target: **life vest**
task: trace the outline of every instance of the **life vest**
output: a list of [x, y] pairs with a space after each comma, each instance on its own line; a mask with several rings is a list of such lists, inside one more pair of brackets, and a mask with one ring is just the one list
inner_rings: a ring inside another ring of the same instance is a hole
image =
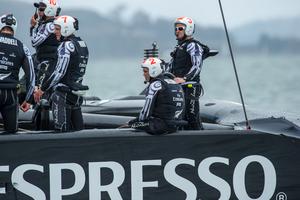
[[72, 36], [68, 38], [73, 43], [75, 47], [75, 51], [70, 55], [70, 60], [67, 71], [61, 82], [70, 87], [70, 89], [77, 91], [77, 90], [81, 90], [83, 77], [85, 75], [87, 63], [88, 63], [89, 54], [88, 49], [85, 42], [79, 37]]
[[[55, 34], [53, 33], [51, 33], [48, 37], [43, 43], [36, 47], [36, 55], [39, 62], [41, 62], [46, 59], [56, 59], [57, 57], [57, 49], [59, 45], [59, 41], [57, 39]], [[40, 30], [46, 28], [46, 24], [48, 23], [52, 23], [54, 20], [54, 18], [43, 22], [42, 23], [38, 29]]]
[[[190, 70], [193, 64], [191, 60], [191, 56], [190, 55], [187, 51], [187, 46], [191, 43], [193, 42], [199, 44], [199, 45], [203, 50], [203, 55], [205, 55], [209, 52], [209, 48], [205, 45], [194, 39], [189, 39], [191, 40], [186, 40], [181, 42], [177, 45], [175, 49], [171, 54], [171, 55], [173, 58], [173, 64], [172, 62], [173, 67], [173, 71], [170, 71], [177, 77], [184, 77]], [[195, 81], [199, 82], [200, 81], [200, 77], [196, 77]]]
[[[6, 34], [1, 34], [0, 32], [0, 88], [16, 88], [18, 83], [19, 83], [19, 70], [26, 58], [25, 51], [23, 43], [14, 37], [10, 35]], [[26, 47], [27, 54], [29, 54], [29, 51]]]
[[184, 109], [184, 96], [183, 91], [181, 85], [177, 84], [176, 83], [175, 81], [166, 76], [162, 75], [152, 80], [154, 81], [159, 80], [162, 84], [162, 88], [159, 92], [157, 97], [153, 111], [152, 116], [155, 117], [166, 120], [182, 120], [182, 117]]

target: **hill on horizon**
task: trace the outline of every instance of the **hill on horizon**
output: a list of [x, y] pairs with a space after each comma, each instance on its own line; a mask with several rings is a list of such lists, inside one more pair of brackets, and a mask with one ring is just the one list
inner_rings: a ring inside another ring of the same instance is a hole
[[[132, 16], [131, 23], [125, 23], [116, 15], [115, 17], [103, 15], [89, 10], [79, 9], [63, 9], [61, 14], [74, 16], [79, 19], [79, 30], [77, 35], [83, 38], [87, 43], [90, 50], [91, 59], [96, 59], [108, 57], [112, 58], [119, 57], [136, 57], [143, 58], [143, 49], [150, 48], [153, 41], [157, 42], [160, 48], [160, 53], [170, 52], [176, 44], [172, 21], [168, 19], [160, 18], [154, 21], [150, 19], [149, 15], [142, 11], [138, 11]], [[233, 44], [236, 48], [242, 52], [252, 51], [260, 47], [259, 43], [264, 42], [262, 39], [268, 41], [265, 45], [270, 46], [273, 41], [276, 42], [276, 37], [281, 37], [283, 44], [285, 39], [290, 39], [295, 32], [289, 27], [294, 27], [295, 19], [288, 19], [284, 20], [275, 20], [271, 22], [257, 22], [240, 27], [230, 31]], [[34, 13], [35, 9], [31, 3], [15, 2], [8, 0], [3, 0], [0, 9], [0, 13], [13, 13], [16, 17], [18, 21], [18, 28], [16, 36], [29, 47], [31, 47], [30, 36], [29, 38], [30, 18]], [[227, 43], [224, 31], [222, 27], [205, 27], [197, 24], [194, 37], [211, 48], [221, 51], [228, 51]], [[278, 28], [274, 35], [274, 25]], [[288, 41], [292, 44], [297, 44], [299, 43]], [[272, 48], [267, 48], [272, 52]], [[267, 49], [264, 45], [263, 49]], [[300, 53], [300, 47], [298, 49]]]

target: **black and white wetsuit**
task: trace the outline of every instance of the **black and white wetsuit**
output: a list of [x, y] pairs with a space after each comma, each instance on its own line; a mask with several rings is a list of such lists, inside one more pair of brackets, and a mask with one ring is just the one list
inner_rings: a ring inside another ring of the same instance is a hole
[[4, 127], [6, 131], [11, 132], [16, 132], [18, 125], [18, 114], [19, 106], [17, 94], [17, 90], [19, 86], [19, 71], [21, 66], [25, 74], [26, 82], [26, 94], [25, 101], [28, 102], [31, 97], [34, 90], [35, 80], [34, 67], [30, 51], [23, 43], [11, 35], [5, 34], [0, 33], [0, 98], [0, 110], [4, 123]]
[[151, 134], [158, 134], [171, 133], [176, 131], [178, 127], [178, 122], [182, 120], [182, 116], [184, 112], [184, 96], [183, 91], [181, 86], [167, 76], [161, 74], [160, 76], [150, 81], [146, 94], [146, 100], [137, 120], [133, 120], [131, 124], [134, 128], [142, 129]]
[[[32, 46], [36, 49], [35, 60], [34, 58], [35, 64], [36, 82], [36, 86], [41, 87], [42, 83], [53, 73], [56, 63], [57, 59], [57, 49], [59, 45], [59, 41], [57, 39], [55, 35], [55, 26], [53, 22], [55, 18], [52, 18], [41, 22], [40, 21], [38, 26], [30, 29], [31, 40]], [[36, 130], [44, 130], [48, 129], [49, 120], [49, 116], [48, 112], [47, 107], [42, 108], [41, 104], [35, 106], [35, 111], [34, 118], [35, 126]], [[43, 94], [42, 99], [49, 100], [51, 93], [47, 92]]]
[[171, 54], [172, 58], [167, 68], [167, 71], [171, 72], [177, 77], [183, 78], [187, 81], [182, 84], [184, 90], [186, 107], [185, 108], [185, 115], [184, 119], [188, 121], [188, 125], [184, 129], [191, 130], [189, 129], [196, 130], [202, 129], [202, 125], [201, 121], [200, 116], [199, 98], [201, 93], [200, 74], [203, 62], [203, 55], [204, 51], [199, 41], [192, 39], [180, 41]]
[[59, 45], [60, 42], [57, 40], [54, 32], [55, 28], [53, 21], [54, 21], [54, 18], [43, 22], [37, 27], [31, 29], [31, 39], [32, 45], [36, 50], [36, 56], [37, 64], [36, 62], [37, 85], [40, 86], [43, 82], [46, 79], [51, 75], [53, 71], [56, 64], [57, 58], [57, 49]]
[[55, 129], [59, 131], [79, 130], [83, 128], [83, 122], [81, 110], [81, 107], [83, 100], [82, 96], [78, 95], [77, 92], [88, 89], [87, 87], [82, 85], [82, 83], [88, 61], [89, 54], [88, 49], [85, 42], [78, 37], [72, 35], [62, 42], [58, 49], [58, 60], [54, 71], [48, 79], [43, 83], [41, 88], [43, 91], [47, 91], [52, 90], [53, 92], [51, 96], [52, 104], [52, 109]]

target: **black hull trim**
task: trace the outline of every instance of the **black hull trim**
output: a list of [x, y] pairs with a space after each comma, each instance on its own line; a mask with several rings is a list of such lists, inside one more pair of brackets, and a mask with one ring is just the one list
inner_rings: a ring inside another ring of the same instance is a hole
[[47, 133], [41, 134], [21, 133], [17, 135], [9, 135], [0, 137], [0, 199], [20, 199], [24, 200], [39, 199], [62, 199], [67, 200], [82, 199], [86, 200], [103, 199], [143, 199], [147, 200], [166, 199], [178, 200], [187, 199], [248, 199], [252, 198], [275, 199], [279, 195], [285, 195], [290, 199], [298, 199], [300, 195], [300, 139], [293, 138], [253, 131], [232, 131], [228, 130], [216, 131], [188, 131], [162, 136], [150, 136], [142, 132], [136, 132], [130, 129], [112, 129], [108, 130], [86, 130], [78, 132], [59, 134]]

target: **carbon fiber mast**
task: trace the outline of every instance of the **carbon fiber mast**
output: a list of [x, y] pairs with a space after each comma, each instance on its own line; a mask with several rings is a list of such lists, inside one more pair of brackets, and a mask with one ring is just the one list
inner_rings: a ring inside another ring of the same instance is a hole
[[234, 72], [235, 70], [235, 75], [237, 82], [240, 96], [242, 104], [245, 117], [246, 122], [246, 126], [247, 130], [251, 130], [251, 129], [247, 115], [247, 114], [244, 102], [241, 88], [238, 76], [235, 62], [232, 49], [230, 40], [229, 36], [225, 19], [221, 2], [221, 0], [218, 0], [221, 13], [224, 26], [225, 31], [228, 44], [230, 52], [231, 58], [233, 64]]

